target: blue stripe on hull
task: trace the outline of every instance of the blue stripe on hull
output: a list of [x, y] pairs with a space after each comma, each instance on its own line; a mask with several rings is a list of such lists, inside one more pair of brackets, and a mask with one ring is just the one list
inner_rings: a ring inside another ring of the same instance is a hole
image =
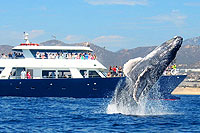
[[[95, 78], [73, 79], [16, 79], [4, 80], [0, 80], [0, 96], [11, 96], [32, 97], [63, 97], [84, 98], [101, 98], [112, 97], [112, 96], [117, 85], [120, 80], [126, 81], [125, 80], [125, 78], [116, 77], [114, 78]], [[159, 80], [158, 82], [160, 85], [159, 91], [161, 92], [161, 95], [171, 95], [170, 93], [179, 85], [186, 76], [182, 75], [178, 78], [175, 76], [162, 76]]]

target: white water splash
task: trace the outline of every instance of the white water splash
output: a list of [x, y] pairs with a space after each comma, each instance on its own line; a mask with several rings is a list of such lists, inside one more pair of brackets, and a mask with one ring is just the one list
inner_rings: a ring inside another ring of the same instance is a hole
[[[136, 103], [130, 103], [133, 102], [133, 98], [134, 97], [127, 97], [127, 93], [126, 91], [122, 91], [120, 92], [124, 93], [119, 96], [121, 97], [117, 96], [119, 89], [121, 83], [120, 82], [117, 88], [116, 88], [114, 96], [107, 107], [107, 111], [106, 109], [107, 114], [114, 114], [118, 113], [126, 115], [135, 115], [139, 116], [156, 115], [163, 115], [174, 114], [168, 107], [166, 101], [155, 99], [149, 99], [147, 98], [149, 97], [145, 96], [140, 97], [140, 100]], [[155, 95], [159, 96], [160, 94], [157, 90], [156, 92], [156, 87], [159, 87], [159, 85], [157, 86], [153, 86], [155, 87], [154, 91], [154, 95]], [[130, 83], [125, 83], [127, 84], [126, 87], [129, 86]]]
[[118, 105], [114, 103], [110, 103], [107, 108], [106, 112], [108, 113], [106, 114], [118, 114], [118, 113], [126, 115], [136, 115], [140, 116], [153, 115], [163, 115], [174, 114], [174, 112], [171, 112], [165, 104], [164, 106], [161, 100], [151, 100], [143, 99], [141, 100], [140, 100], [137, 106], [131, 108], [134, 110], [130, 110], [130, 107], [126, 108], [128, 107], [124, 105], [122, 106], [118, 106]]

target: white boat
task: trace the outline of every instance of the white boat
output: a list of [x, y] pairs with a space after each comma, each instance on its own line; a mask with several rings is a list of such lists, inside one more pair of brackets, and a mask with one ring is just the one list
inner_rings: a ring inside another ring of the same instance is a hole
[[[107, 78], [104, 72], [107, 68], [99, 62], [96, 58], [96, 56], [91, 52], [94, 51], [87, 46], [41, 46], [38, 44], [34, 44], [29, 42], [27, 33], [25, 33], [25, 43], [19, 45], [13, 48], [13, 53], [8, 55], [9, 56], [3, 55], [0, 61], [0, 96], [11, 96], [34, 97], [63, 97], [86, 98], [94, 98], [111, 97], [117, 85], [120, 80], [125, 80], [125, 77], [117, 77]], [[175, 89], [186, 76], [182, 75], [175, 76], [162, 76], [158, 82], [168, 84], [162, 85], [166, 88], [168, 85], [172, 87], [168, 91], [164, 91], [161, 84], [160, 90], [164, 95]]]

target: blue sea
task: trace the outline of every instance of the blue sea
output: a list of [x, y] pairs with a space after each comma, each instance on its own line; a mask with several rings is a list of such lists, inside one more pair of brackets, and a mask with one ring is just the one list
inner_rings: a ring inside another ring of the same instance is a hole
[[[173, 101], [162, 101], [162, 108], [167, 108], [164, 113], [160, 113], [154, 112], [150, 114], [141, 113], [141, 115], [136, 115], [113, 113], [108, 112], [107, 108], [109, 104], [111, 99], [102, 99], [104, 98], [96, 99], [89, 99], [59, 98], [33, 98], [11, 97], [0, 97], [0, 132], [58, 132], [116, 132], [200, 132], [200, 96], [178, 96], [182, 99]], [[152, 102], [157, 102], [156, 100], [152, 100]]]

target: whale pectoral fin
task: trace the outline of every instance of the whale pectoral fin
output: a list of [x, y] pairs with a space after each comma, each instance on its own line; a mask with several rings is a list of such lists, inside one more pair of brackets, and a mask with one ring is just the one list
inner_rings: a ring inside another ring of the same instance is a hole
[[139, 75], [135, 85], [134, 84], [134, 88], [135, 88], [133, 93], [133, 97], [136, 102], [138, 102], [141, 95], [146, 88], [153, 86], [154, 85], [148, 84], [150, 77], [149, 71], [151, 71], [151, 68], [148, 67]]
[[130, 72], [138, 63], [139, 62], [144, 58], [139, 57], [137, 58], [131, 59], [127, 62], [124, 64], [123, 69], [124, 74], [127, 76]]

